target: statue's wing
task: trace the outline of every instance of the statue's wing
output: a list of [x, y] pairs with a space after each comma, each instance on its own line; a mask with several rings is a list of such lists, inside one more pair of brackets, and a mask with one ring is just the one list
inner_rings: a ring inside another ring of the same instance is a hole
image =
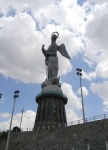
[[71, 59], [71, 58], [67, 52], [64, 44], [60, 44], [62, 45], [58, 46], [58, 50], [61, 54], [63, 56], [69, 59]]

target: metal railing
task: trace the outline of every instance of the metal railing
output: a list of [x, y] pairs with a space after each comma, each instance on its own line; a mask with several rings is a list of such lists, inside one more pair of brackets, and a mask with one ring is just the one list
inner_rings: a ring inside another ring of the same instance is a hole
[[[106, 114], [100, 115], [92, 117], [86, 118], [86, 124], [88, 122], [92, 122], [105, 119], [108, 119], [108, 113]], [[84, 123], [83, 119], [79, 119], [81, 120], [70, 121], [72, 122], [67, 122], [67, 126], [73, 125], [80, 124]]]
[[[33, 131], [33, 128], [21, 128], [21, 132], [29, 131]], [[2, 131], [6, 132], [9, 130], [6, 129], [0, 129], [0, 132], [4, 132]], [[17, 132], [17, 131], [16, 130], [16, 132]]]
[[[106, 114], [100, 115], [92, 117], [86, 118], [86, 123], [91, 122], [97, 121], [100, 120], [108, 119], [108, 113]], [[69, 122], [68, 121], [66, 125], [65, 123], [65, 127], [68, 126], [76, 125], [79, 124], [83, 124], [83, 122], [84, 124], [83, 119], [78, 120]], [[33, 131], [33, 128], [21, 128], [21, 132], [29, 131]], [[0, 129], [0, 132], [7, 131], [9, 130], [6, 129]], [[61, 128], [63, 126], [60, 124], [58, 124], [58, 128]], [[47, 130], [51, 128], [50, 127], [48, 124], [47, 129]], [[45, 130], [44, 124], [42, 130]], [[54, 128], [52, 129], [56, 128], [55, 124], [52, 128]]]

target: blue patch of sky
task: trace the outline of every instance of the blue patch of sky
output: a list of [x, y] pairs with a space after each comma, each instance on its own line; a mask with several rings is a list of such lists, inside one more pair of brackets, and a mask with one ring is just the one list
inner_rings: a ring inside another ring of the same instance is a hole
[[[84, 53], [79, 53], [78, 55], [73, 58], [72, 57], [71, 63], [73, 66], [73, 70], [69, 73], [65, 75], [67, 76], [63, 75], [62, 74], [62, 78], [64, 81], [65, 79], [67, 83], [72, 82], [74, 86], [74, 88], [73, 86], [74, 90], [75, 92], [78, 88], [74, 85], [76, 85], [77, 75], [76, 74], [76, 70], [77, 68], [81, 68], [83, 70], [87, 73], [90, 73], [95, 71], [96, 66], [95, 62], [92, 66], [93, 67], [89, 67], [87, 63], [83, 60], [85, 56], [84, 57]], [[98, 77], [95, 78], [91, 80], [93, 81], [91, 82], [97, 82], [97, 83], [105, 81], [105, 79]], [[90, 86], [90, 83], [91, 81], [86, 80], [88, 79], [83, 79], [84, 84], [85, 86], [88, 85]]]
[[77, 0], [77, 3], [82, 6], [83, 4], [86, 0]]
[[22, 11], [25, 12], [31, 16], [33, 17], [32, 12], [32, 10], [28, 8], [26, 8]]
[[23, 11], [23, 13], [26, 13], [32, 17], [36, 25], [36, 30], [41, 31], [40, 25], [38, 19], [37, 21], [33, 15], [32, 10], [28, 8], [25, 8]]
[[0, 17], [1, 19], [4, 15], [3, 12], [0, 11]]
[[0, 122], [4, 122], [10, 119], [10, 117], [4, 118], [0, 116]]
[[54, 0], [54, 4], [56, 5], [60, 5], [58, 4], [63, 0]]
[[[36, 20], [36, 22], [35, 20], [37, 29], [38, 30], [40, 31], [46, 27], [45, 25], [41, 26], [40, 25], [39, 21]], [[54, 24], [55, 26], [59, 25], [61, 25], [54, 20], [52, 19], [47, 23], [50, 24]]]
[[[73, 66], [73, 70], [69, 73], [65, 75], [67, 76], [64, 75], [62, 76], [63, 80], [67, 80], [65, 81], [70, 84], [70, 82], [72, 86], [74, 91], [77, 91], [79, 87], [79, 76], [75, 73], [77, 73], [76, 69], [79, 68], [83, 70], [88, 70], [88, 68], [89, 68], [87, 63], [86, 63], [82, 60], [84, 56], [84, 53], [79, 53], [78, 55], [73, 58], [72, 57], [71, 63]], [[89, 84], [90, 84], [89, 81], [84, 79], [83, 81], [84, 85], [82, 86], [85, 86]]]
[[84, 18], [84, 21], [87, 22], [87, 18]]
[[32, 12], [32, 10], [27, 8], [26, 7], [23, 11], [23, 13], [27, 13], [29, 15], [33, 17], [31, 18], [34, 18]]
[[[76, 73], [76, 69], [79, 68], [80, 68], [86, 72], [86, 73], [90, 73], [95, 72], [96, 64], [95, 63], [91, 66], [93, 67], [89, 67], [87, 63], [83, 61], [85, 60], [83, 60], [84, 58], [84, 53], [80, 53], [70, 61], [72, 62], [70, 63], [74, 64], [72, 72], [73, 74], [73, 72]], [[95, 83], [103, 82], [105, 79], [99, 77], [95, 77], [97, 78], [92, 79], [92, 82], [97, 82]], [[90, 86], [91, 81], [86, 80], [88, 79], [83, 79], [84, 85], [86, 86], [87, 84], [89, 88]], [[74, 80], [73, 81], [74, 83]]]
[[[41, 29], [42, 29], [46, 28], [44, 26], [40, 26], [40, 24], [39, 20], [38, 20], [34, 17], [31, 9], [26, 8], [22, 11], [25, 12], [32, 17], [36, 24], [36, 30], [41, 31]], [[55, 21], [56, 20], [51, 19], [48, 24], [51, 24], [58, 25], [60, 24]]]
[[[86, 7], [85, 12], [88, 13], [92, 11], [92, 8], [90, 7], [88, 8], [87, 9]], [[87, 20], [87, 18], [84, 19]]]
[[42, 27], [40, 27], [40, 25], [39, 21], [35, 20], [36, 25], [36, 29], [39, 31], [41, 31], [42, 28], [44, 29], [45, 27], [44, 26]]
[[51, 19], [49, 23], [48, 24], [61, 25], [55, 21], [56, 20]]
[[[102, 114], [105, 113], [102, 110], [102, 102], [103, 102], [101, 98], [97, 96], [97, 94], [92, 93], [91, 88], [90, 90], [91, 83], [92, 82], [85, 79], [82, 79], [82, 86], [86, 87], [87, 91], [88, 89], [88, 93], [89, 95], [88, 96], [84, 96], [84, 100], [85, 106], [86, 117], [90, 117]], [[62, 75], [61, 80], [62, 78], [62, 81], [71, 85], [73, 90], [77, 95], [79, 98], [80, 96], [80, 94], [77, 94], [77, 92], [80, 87], [80, 81], [79, 76], [75, 73], [77, 72], [76, 69], [79, 68], [83, 69], [84, 70], [89, 70], [89, 68], [87, 64], [88, 63], [86, 63], [82, 61], [83, 53], [79, 53], [78, 55], [71, 60], [71, 64], [75, 65], [73, 66], [73, 70], [69, 73], [65, 75]], [[98, 78], [94, 79], [95, 83], [96, 81], [98, 82], [102, 80]], [[90, 70], [91, 72], [91, 67]], [[96, 108], [97, 106], [97, 110]], [[92, 81], [93, 83], [93, 80]]]
[[14, 8], [10, 7], [7, 13], [7, 17], [11, 17], [10, 16], [14, 17], [16, 14], [16, 10]]
[[102, 78], [98, 77], [95, 81], [96, 82], [101, 83], [105, 81], [108, 81], [108, 78]]
[[[94, 6], [91, 2], [90, 4], [92, 4], [88, 7], [86, 7], [85, 12], [88, 13], [92, 12], [94, 8]], [[85, 17], [85, 19], [86, 19], [86, 18]]]
[[102, 104], [103, 106], [102, 102], [103, 102], [101, 98], [100, 100], [100, 96], [99, 98], [96, 94], [92, 93], [92, 91], [89, 91], [89, 96], [84, 96], [84, 100], [85, 112], [87, 118], [90, 117], [97, 116], [105, 113], [103, 112], [102, 107], [103, 109]]
[[0, 76], [0, 93], [4, 94], [3, 95], [3, 99], [1, 103], [0, 101], [0, 105], [3, 107], [0, 107], [0, 113], [8, 112], [11, 113], [13, 105], [13, 98], [14, 92], [15, 90], [19, 90], [20, 91], [19, 96], [19, 98], [17, 98], [16, 103], [15, 113], [17, 113], [21, 112], [22, 108], [24, 108], [24, 110], [31, 110], [36, 111], [37, 107], [37, 105], [35, 101], [35, 98], [38, 92], [39, 93], [41, 90], [41, 88], [39, 84], [25, 84], [21, 82], [18, 83], [17, 81], [12, 79], [8, 77], [9, 78], [5, 78], [1, 73]]
[[2, 28], [4, 27], [0, 27], [0, 30], [4, 29]]

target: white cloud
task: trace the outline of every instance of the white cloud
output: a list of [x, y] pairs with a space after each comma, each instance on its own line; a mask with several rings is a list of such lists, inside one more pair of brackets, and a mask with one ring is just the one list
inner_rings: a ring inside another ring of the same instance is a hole
[[77, 97], [73, 91], [72, 86], [66, 83], [63, 83], [62, 86], [63, 93], [67, 96], [68, 100], [68, 102], [65, 107], [66, 109], [66, 114], [68, 123], [69, 122], [75, 120], [79, 120], [79, 118], [80, 118], [76, 112], [76, 111], [81, 109], [81, 102], [79, 98]]
[[[24, 112], [23, 115], [21, 127], [23, 131], [28, 131], [26, 130], [31, 131], [33, 129], [35, 120], [36, 114], [35, 112], [31, 110], [28, 110]], [[67, 109], [66, 107], [66, 111], [67, 121], [70, 126], [71, 121], [75, 121], [80, 119], [81, 118], [77, 115], [78, 114], [71, 109]], [[20, 127], [21, 115], [22, 114], [18, 113], [16, 114], [15, 114], [13, 118], [12, 125], [11, 129], [16, 126]], [[10, 123], [10, 119], [4, 122], [0, 122], [0, 131], [8, 130], [9, 128]], [[0, 114], [1, 118], [2, 116], [4, 117], [5, 115], [5, 119], [8, 114], [8, 117], [11, 117], [11, 115], [7, 113], [3, 113], [5, 114]]]
[[[88, 65], [88, 69], [89, 70], [83, 71], [82, 77], [90, 81], [99, 77], [105, 79], [108, 77], [108, 66], [107, 68], [108, 60], [107, 62], [108, 54], [108, 46], [107, 42], [108, 36], [108, 1], [106, 0], [88, 0], [82, 7], [77, 4], [77, 0], [64, 0], [56, 2], [52, 0], [48, 0], [44, 1], [42, 0], [38, 1], [32, 0], [33, 1], [28, 0], [24, 1], [20, 0], [19, 1], [13, 0], [0, 0], [0, 12], [4, 14], [0, 18], [0, 27], [4, 27], [0, 31], [0, 71], [4, 76], [8, 76], [14, 79], [27, 83], [33, 82], [34, 83], [40, 83], [44, 81], [46, 77], [45, 72], [44, 57], [41, 51], [41, 45], [44, 44], [46, 49], [50, 44], [50, 36], [53, 31], [57, 31], [60, 33], [60, 37], [58, 38], [57, 43], [59, 45], [62, 43], [64, 43], [69, 54], [72, 58], [83, 52], [83, 59]], [[68, 89], [70, 94], [68, 94], [69, 102], [70, 106], [67, 104], [68, 112], [70, 111], [72, 106], [73, 111], [81, 108], [80, 102], [78, 98], [74, 93], [72, 89], [69, 85], [64, 85], [64, 92]], [[70, 62], [59, 54], [58, 53], [59, 61], [59, 74], [61, 75], [71, 71], [72, 70], [72, 66]], [[10, 15], [12, 10], [15, 11], [15, 16]], [[99, 4], [92, 5], [88, 2], [94, 2]], [[91, 72], [90, 68], [89, 67], [93, 67]]]
[[73, 122], [81, 119], [77, 114], [76, 112], [70, 109], [67, 109], [66, 107], [66, 111], [67, 123], [69, 125], [73, 124], [71, 123]]
[[[86, 87], [82, 87], [82, 91], [84, 96], [88, 96], [88, 91]], [[77, 93], [80, 94], [81, 94], [81, 88], [79, 88]]]
[[98, 77], [105, 79], [107, 79], [108, 77], [108, 67], [107, 63], [108, 65], [108, 60], [106, 59], [104, 59], [98, 63], [94, 69], [96, 69], [94, 71], [90, 72], [86, 72], [83, 70], [82, 74], [84, 75], [81, 77], [90, 81], [92, 81], [92, 79], [96, 79]]
[[[34, 128], [34, 123], [36, 115], [36, 113], [35, 112], [31, 110], [28, 110], [23, 113], [22, 125], [21, 126], [22, 129], [27, 131], [27, 129], [30, 130], [32, 130], [33, 126]], [[20, 127], [21, 114], [19, 112], [17, 115], [16, 113], [13, 117], [12, 128], [15, 126], [16, 126]], [[4, 122], [1, 122], [0, 124], [0, 128], [1, 130], [6, 129], [8, 130], [9, 128], [10, 123], [10, 119]], [[8, 116], [10, 115], [9, 113]]]
[[[50, 43], [50, 35], [53, 31], [57, 31], [60, 33], [60, 37], [57, 42], [59, 44], [64, 43], [69, 54], [72, 57], [78, 54], [78, 52], [82, 51], [83, 47], [82, 38], [82, 34], [85, 30], [85, 24], [84, 19], [85, 12], [83, 8], [78, 5], [76, 0], [72, 1], [68, 0], [67, 2], [63, 1], [59, 2], [57, 6], [53, 0], [46, 0], [44, 3], [42, 0], [38, 1], [30, 1], [28, 0], [23, 2], [20, 0], [16, 3], [16, 1], [10, 0], [9, 2], [5, 0], [0, 3], [1, 9], [5, 14], [5, 16], [0, 18], [0, 26], [4, 28], [0, 32], [1, 58], [0, 56], [0, 72], [4, 75], [21, 81], [27, 83], [31, 82], [35, 82], [40, 83], [45, 79], [45, 75], [44, 58], [41, 52], [41, 46], [43, 43], [48, 47]], [[71, 71], [72, 67], [69, 61], [59, 55], [60, 61], [60, 65], [59, 63], [60, 68], [59, 73], [60, 75], [65, 74], [70, 71]], [[10, 10], [14, 9], [16, 15], [11, 17], [7, 16]], [[31, 14], [27, 13], [31, 10]], [[63, 15], [57, 15], [61, 13]], [[73, 17], [73, 20], [69, 19]], [[37, 29], [42, 29], [40, 30]]]
[[[90, 81], [93, 78], [99, 77], [103, 78], [107, 78], [108, 77], [107, 73], [108, 71], [106, 63], [107, 65], [108, 61], [107, 63], [108, 51], [107, 52], [108, 47], [107, 41], [108, 37], [108, 27], [107, 29], [108, 23], [108, 7], [108, 1], [106, 1], [107, 3], [104, 3], [105, 1], [101, 1], [102, 3], [102, 4], [100, 3], [96, 5], [92, 6], [94, 8], [90, 11], [88, 11], [86, 17], [87, 17], [86, 30], [85, 35], [84, 33], [85, 47], [85, 53], [86, 59], [83, 60], [88, 63], [88, 65], [94, 64], [95, 66], [94, 71], [92, 75], [93, 75], [94, 76], [90, 77], [91, 75], [87, 73], [88, 77], [86, 75], [86, 79], [87, 77]], [[99, 2], [98, 0], [97, 3]], [[89, 59], [89, 63], [88, 61]], [[90, 18], [92, 19], [89, 19]]]
[[82, 74], [82, 79], [87, 79], [88, 81], [92, 81], [91, 80], [96, 78], [97, 76], [96, 71], [92, 72], [85, 72], [83, 69]]
[[[3, 75], [11, 77], [11, 78], [19, 80], [26, 83], [32, 82], [36, 82], [40, 83], [45, 79], [45, 75], [44, 58], [41, 52], [41, 46], [43, 43], [48, 47], [50, 43], [50, 35], [53, 31], [57, 31], [60, 33], [60, 37], [57, 42], [59, 44], [64, 43], [66, 46], [66, 48], [72, 58], [79, 53], [85, 51], [85, 56], [84, 61], [90, 66], [95, 63], [98, 64], [99, 62], [101, 66], [102, 59], [106, 60], [108, 55], [107, 49], [108, 49], [107, 45], [108, 29], [107, 30], [108, 23], [107, 19], [108, 15], [107, 10], [108, 4], [103, 2], [96, 5], [91, 5], [88, 0], [82, 7], [78, 5], [76, 0], [60, 1], [56, 4], [54, 0], [38, 1], [23, 1], [19, 0], [17, 3], [13, 0], [8, 1], [4, 0], [5, 1], [0, 1], [1, 11], [5, 12], [5, 14], [9, 14], [9, 9], [14, 9], [16, 15], [13, 17], [5, 16], [0, 18], [0, 26], [4, 28], [0, 32], [1, 55], [0, 60], [0, 71]], [[60, 65], [59, 63], [60, 68], [59, 73], [61, 75], [66, 73], [72, 70], [72, 67], [69, 61], [59, 55], [60, 61]], [[89, 74], [89, 80], [96, 77], [96, 72]], [[63, 15], [57, 15], [61, 13]], [[98, 0], [94, 2], [99, 2]]]
[[10, 116], [10, 114], [8, 113], [2, 113], [1, 112], [0, 117], [5, 118], [11, 117]]
[[62, 86], [63, 93], [68, 97], [68, 102], [66, 106], [67, 110], [68, 109], [76, 110], [81, 109], [81, 103], [79, 99], [75, 94], [73, 91], [72, 86], [66, 83], [63, 83]]
[[26, 111], [23, 115], [22, 128], [25, 129], [23, 128], [27, 129], [25, 128], [30, 128], [30, 129], [34, 127], [34, 125], [36, 114], [34, 111], [30, 110]]
[[92, 67], [94, 63], [87, 59], [88, 58], [83, 58], [83, 61], [87, 63], [89, 66], [90, 67]]
[[[6, 25], [2, 31], [1, 30], [0, 42], [1, 48], [0, 53], [1, 51], [0, 62], [0, 72], [5, 75], [10, 76], [11, 78], [19, 80], [25, 82], [35, 82], [35, 80], [38, 82], [40, 82], [41, 78], [44, 78], [43, 72], [44, 72], [43, 64], [41, 63], [42, 55], [39, 48], [40, 44], [39, 38], [43, 37], [42, 36], [41, 32], [35, 31], [35, 24], [32, 18], [28, 15], [23, 13], [23, 14], [18, 15], [14, 18], [11, 17], [7, 18], [2, 18], [2, 24], [3, 22], [5, 26]], [[37, 72], [41, 73], [40, 74], [40, 75], [36, 77]], [[39, 59], [38, 55], [40, 55], [40, 61]], [[39, 65], [38, 64], [37, 66], [38, 62], [40, 62]], [[38, 47], [37, 45], [38, 42]], [[34, 73], [34, 77], [33, 75]]]
[[[45, 38], [42, 32], [35, 30], [35, 23], [32, 17], [31, 18], [28, 14], [22, 13], [14, 17], [7, 17], [9, 18], [3, 17], [1, 20], [3, 26], [5, 26], [3, 30], [1, 31], [0, 40], [1, 47], [0, 66], [0, 71], [3, 75], [11, 77], [11, 78], [19, 80], [26, 83], [32, 82], [36, 82], [38, 83], [42, 82], [45, 78], [45, 72], [44, 57], [41, 51], [41, 45], [44, 43], [42, 42], [49, 43], [50, 39], [50, 37]], [[60, 69], [60, 76], [61, 74], [65, 74], [70, 71], [71, 71], [72, 68], [70, 62], [66, 59], [62, 57], [60, 57], [60, 65], [59, 63]], [[53, 25], [51, 25], [47, 28], [49, 29], [53, 32], [55, 27], [56, 28], [61, 28], [59, 27], [60, 26], [56, 27]], [[63, 65], [63, 61], [64, 63], [66, 65]], [[47, 45], [46, 48], [48, 47]]]
[[86, 0], [92, 2], [96, 4], [100, 4], [106, 2], [108, 2], [107, 0]]
[[105, 79], [106, 78], [108, 78], [108, 59], [106, 59], [98, 63], [97, 67], [96, 68], [96, 72], [98, 76]]
[[93, 20], [92, 20], [87, 23], [86, 30], [86, 37], [90, 39], [92, 42], [100, 46], [101, 49], [107, 49], [108, 47], [106, 43], [107, 43], [107, 39], [106, 39], [108, 36], [108, 28], [107, 30], [108, 23], [108, 19], [107, 21], [108, 16], [107, 7], [108, 9], [108, 4], [105, 4], [101, 5], [97, 5], [94, 7], [94, 11], [92, 13], [93, 17], [94, 16]]
[[33, 0], [31, 1], [27, 0], [21, 1], [23, 0], [16, 1], [18, 0], [13, 0], [7, 1], [9, 0], [3, 0], [5, 1], [0, 1], [1, 11], [6, 15], [11, 7], [12, 8], [17, 12], [17, 13], [22, 12], [25, 10], [26, 11], [30, 9], [31, 10], [38, 10], [38, 12], [40, 8], [43, 7], [46, 9], [47, 8], [52, 4], [53, 4], [53, 0], [46, 0], [45, 2], [42, 0], [39, 1], [35, 0], [37, 1]]
[[92, 92], [97, 94], [101, 99], [102, 97], [104, 107], [103, 110], [108, 111], [108, 91], [107, 93], [108, 89], [108, 81], [105, 81], [101, 83], [92, 83], [90, 89], [91, 87]]

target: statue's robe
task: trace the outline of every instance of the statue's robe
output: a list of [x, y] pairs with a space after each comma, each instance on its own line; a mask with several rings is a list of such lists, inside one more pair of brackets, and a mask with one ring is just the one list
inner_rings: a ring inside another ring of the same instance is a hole
[[46, 56], [45, 63], [47, 66], [48, 77], [47, 77], [50, 82], [53, 82], [56, 78], [57, 80], [58, 72], [58, 60], [57, 53], [58, 45], [56, 43], [52, 43], [49, 47], [46, 52], [48, 53], [46, 53], [47, 55]]
[[52, 42], [50, 46], [49, 46], [47, 50], [45, 50], [43, 46], [42, 50], [46, 58], [45, 61], [45, 63], [47, 67], [47, 80], [51, 82], [52, 83], [53, 83], [57, 80], [58, 80], [60, 79], [56, 77], [58, 77], [58, 68], [59, 70], [58, 64], [57, 49], [62, 55], [63, 56], [69, 59], [70, 59], [70, 57], [67, 52], [64, 44], [62, 44], [59, 46], [54, 42]]

